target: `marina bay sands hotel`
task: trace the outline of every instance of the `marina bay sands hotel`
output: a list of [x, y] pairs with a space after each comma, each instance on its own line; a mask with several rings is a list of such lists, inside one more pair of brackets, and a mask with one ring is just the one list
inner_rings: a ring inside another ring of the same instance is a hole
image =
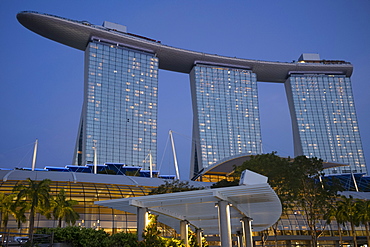
[[260, 154], [262, 149], [257, 85], [258, 81], [278, 83], [284, 83], [290, 111], [294, 142], [294, 156], [303, 155], [320, 158], [325, 161], [349, 165], [327, 169], [326, 174], [357, 173], [367, 173], [355, 108], [350, 77], [354, 67], [348, 62], [343, 61], [321, 60], [318, 54], [302, 54], [297, 62], [272, 62], [234, 58], [186, 50], [165, 45], [158, 41], [134, 34], [128, 33], [125, 26], [105, 21], [103, 26], [93, 25], [85, 21], [77, 21], [41, 13], [26, 11], [18, 14], [17, 18], [22, 25], [39, 35], [83, 51], [85, 55], [84, 98], [73, 163], [80, 165], [96, 162], [101, 165], [106, 162], [121, 163], [149, 168], [149, 162], [145, 159], [148, 153], [152, 153], [152, 163], [156, 165], [157, 145], [158, 69], [190, 74], [193, 115], [193, 134], [191, 166], [191, 177], [223, 160], [234, 156]]

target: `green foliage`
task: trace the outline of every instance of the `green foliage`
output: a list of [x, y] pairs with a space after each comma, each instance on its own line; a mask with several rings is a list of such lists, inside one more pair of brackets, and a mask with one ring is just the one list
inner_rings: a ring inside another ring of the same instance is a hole
[[189, 182], [187, 181], [174, 180], [170, 182], [168, 181], [165, 182], [165, 183], [154, 189], [149, 193], [149, 195], [160, 194], [170, 193], [195, 190], [204, 189], [202, 188], [196, 187], [189, 185]]
[[[295, 209], [299, 208], [307, 221], [311, 234], [313, 245], [316, 247], [317, 239], [324, 230], [326, 226], [319, 228], [319, 222], [323, 219], [323, 215], [327, 215], [330, 210], [330, 206], [335, 200], [337, 193], [340, 189], [335, 183], [323, 183], [321, 180], [322, 175], [324, 175], [323, 170], [322, 160], [315, 158], [308, 158], [305, 156], [298, 156], [293, 159], [289, 158], [282, 158], [276, 155], [276, 152], [271, 152], [273, 153], [251, 156], [250, 160], [245, 162], [240, 166], [234, 168], [234, 177], [239, 178], [242, 172], [246, 169], [250, 170], [268, 177], [268, 182], [275, 191], [281, 200], [284, 211], [288, 209]], [[276, 235], [276, 229], [274, 231]]]
[[[194, 233], [189, 227], [188, 234], [189, 238], [188, 241], [188, 245], [191, 247], [199, 247], [198, 242], [197, 244], [197, 239], [195, 231]], [[203, 236], [202, 239], [202, 245], [203, 247], [207, 247], [209, 246], [205, 238]]]
[[99, 247], [103, 244], [105, 239], [110, 235], [103, 230], [96, 230], [92, 228], [80, 228], [80, 231], [77, 239], [73, 239], [72, 242], [73, 246], [80, 247]]
[[111, 247], [106, 240], [110, 235], [103, 230], [96, 230], [91, 228], [69, 227], [64, 228], [48, 228], [38, 229], [36, 233], [39, 234], [43, 234], [54, 235], [54, 243], [70, 243], [74, 247]]
[[[103, 230], [97, 230], [89, 228], [74, 227], [70, 226], [63, 228], [43, 228], [36, 231], [37, 234], [43, 234], [53, 236], [54, 243], [67, 243], [74, 247], [155, 247], [185, 247], [183, 241], [171, 238], [160, 237], [160, 232], [158, 229], [156, 221], [156, 216], [151, 216], [152, 219], [144, 234], [144, 240], [138, 243], [136, 234], [122, 232], [111, 235], [111, 236]], [[189, 245], [192, 247], [197, 245]]]
[[45, 179], [41, 181], [34, 181], [27, 177], [27, 181], [21, 181], [17, 184], [13, 190], [13, 192], [17, 193], [17, 198], [15, 202], [17, 204], [21, 203], [22, 201], [26, 201], [30, 204], [28, 206], [30, 211], [29, 216], [29, 224], [30, 242], [33, 243], [33, 235], [35, 215], [38, 212], [42, 214], [46, 212], [50, 209], [50, 202], [51, 198], [49, 193], [50, 191], [50, 187], [51, 179]]
[[[164, 241], [164, 246], [169, 247], [185, 247], [185, 246], [182, 240], [180, 240], [172, 238], [162, 238], [163, 243]], [[191, 244], [190, 246], [192, 246]]]
[[291, 158], [284, 159], [276, 155], [276, 151], [271, 153], [251, 156], [250, 160], [245, 162], [239, 167], [235, 167], [233, 175], [240, 178], [242, 172], [247, 169], [268, 177], [268, 182], [275, 191], [283, 203], [283, 206], [288, 206], [289, 198], [288, 197], [294, 194], [294, 190], [297, 188], [294, 181], [291, 180], [295, 178], [294, 172], [291, 168], [290, 164]]
[[143, 239], [144, 239], [140, 244], [141, 247], [149, 247], [154, 246], [161, 247], [165, 247], [165, 243], [160, 236], [160, 232], [161, 233], [158, 228], [157, 220], [158, 216], [149, 214], [149, 223], [146, 228], [143, 234]]
[[211, 188], [215, 188], [228, 187], [235, 186], [239, 185], [239, 179], [235, 179], [234, 181], [229, 181], [225, 179], [223, 179], [216, 183], [211, 186]]
[[370, 200], [363, 200], [357, 199], [355, 205], [356, 210], [357, 214], [357, 220], [362, 224], [365, 226], [367, 241], [368, 246], [370, 246], [370, 234], [369, 230], [370, 216]]
[[1, 215], [0, 224], [0, 228], [2, 223], [4, 227], [4, 231], [6, 231], [7, 225], [9, 220], [9, 216], [15, 214], [15, 210], [14, 203], [15, 194], [8, 194], [0, 193], [0, 217]]
[[67, 224], [71, 224], [74, 225], [79, 218], [79, 214], [74, 210], [73, 206], [77, 205], [79, 201], [73, 200], [68, 200], [66, 197], [64, 189], [62, 189], [56, 196], [53, 203], [53, 214], [54, 218], [58, 220], [58, 226], [61, 227], [62, 220], [64, 219], [64, 220]]
[[[185, 247], [184, 242], [181, 240], [176, 239], [172, 238], [168, 238], [160, 237], [161, 232], [159, 231], [157, 221], [158, 216], [154, 215], [149, 215], [149, 218], [150, 222], [147, 227], [143, 235], [144, 240], [138, 244], [141, 247], [154, 247], [152, 246], [161, 247]], [[189, 229], [189, 241], [188, 246], [191, 247], [197, 247], [198, 245], [196, 242], [196, 238], [195, 234], [191, 231]], [[203, 242], [203, 246], [208, 246], [208, 245], [203, 237], [202, 242]]]
[[119, 233], [113, 234], [113, 235], [103, 241], [103, 245], [105, 246], [114, 247], [138, 247], [137, 236], [136, 234], [121, 232]]

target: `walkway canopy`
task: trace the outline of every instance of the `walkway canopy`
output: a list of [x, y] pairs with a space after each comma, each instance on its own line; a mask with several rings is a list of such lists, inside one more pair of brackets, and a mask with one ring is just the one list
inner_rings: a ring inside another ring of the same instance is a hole
[[[225, 222], [231, 229], [230, 233], [234, 234], [243, 230], [240, 221], [244, 217], [253, 218], [252, 225], [253, 231], [260, 231], [266, 229], [277, 221], [281, 214], [281, 204], [279, 199], [267, 182], [267, 178], [259, 174], [246, 170], [247, 172], [242, 180], [241, 185], [237, 186], [222, 188], [197, 190], [192, 191], [154, 195], [94, 202], [96, 204], [136, 214], [139, 207], [146, 209], [152, 213], [158, 214], [158, 221], [159, 221], [179, 231], [179, 221], [186, 221], [195, 228], [202, 229], [205, 235], [220, 234], [219, 223]], [[220, 210], [218, 206], [222, 202], [228, 204], [227, 220], [220, 219]]]

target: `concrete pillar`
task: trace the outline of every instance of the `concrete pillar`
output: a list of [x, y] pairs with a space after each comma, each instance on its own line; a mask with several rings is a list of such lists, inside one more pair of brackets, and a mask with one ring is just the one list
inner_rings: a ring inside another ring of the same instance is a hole
[[137, 229], [138, 241], [142, 241], [143, 239], [143, 237], [142, 236], [148, 224], [148, 215], [147, 208], [145, 208], [137, 207]]
[[243, 217], [241, 220], [243, 229], [244, 243], [244, 247], [253, 247], [252, 232], [252, 226], [251, 226], [253, 219], [249, 217]]
[[221, 244], [222, 247], [231, 247], [232, 245], [231, 233], [230, 212], [229, 203], [226, 201], [220, 201], [217, 203], [218, 211], [218, 216], [219, 228]]
[[184, 241], [184, 245], [187, 247], [188, 245], [188, 221], [185, 220], [181, 220], [180, 223], [180, 236], [181, 240], [183, 240]]
[[197, 243], [199, 247], [202, 247], [202, 234], [203, 230], [199, 228], [197, 228], [196, 231], [196, 235]]

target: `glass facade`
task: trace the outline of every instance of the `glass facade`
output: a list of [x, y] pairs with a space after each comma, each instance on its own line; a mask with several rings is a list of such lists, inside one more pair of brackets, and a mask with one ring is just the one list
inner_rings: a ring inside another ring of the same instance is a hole
[[193, 122], [193, 139], [191, 176], [197, 174], [201, 169], [206, 168], [225, 158], [240, 154], [256, 154], [261, 153], [261, 138], [256, 76], [251, 70], [244, 69], [196, 64], [190, 74], [192, 99], [194, 119]]
[[110, 44], [106, 42], [91, 41], [85, 52], [85, 96], [74, 160], [74, 164], [82, 165], [94, 162], [94, 154], [96, 153], [97, 163], [102, 164], [106, 162], [121, 163], [149, 168], [149, 158], [147, 154], [151, 153], [154, 167], [156, 163], [157, 145], [157, 107], [158, 73], [158, 59], [152, 54], [123, 47], [118, 44]]
[[[119, 199], [129, 197], [143, 196], [148, 194], [154, 187], [136, 186], [111, 184], [97, 183], [78, 182], [56, 181], [52, 181], [50, 188], [50, 194], [54, 197], [59, 193], [61, 189], [64, 189], [66, 194], [67, 199], [72, 199], [78, 201], [78, 205], [74, 207], [80, 217], [76, 224], [78, 226], [99, 229], [103, 229], [109, 233], [122, 231], [131, 232], [136, 232], [136, 215], [126, 212], [100, 206], [93, 203], [96, 201]], [[35, 226], [38, 228], [47, 227], [56, 227], [58, 224], [57, 220], [52, 220], [40, 215], [36, 216], [36, 222]], [[5, 194], [11, 194], [13, 189], [20, 180], [9, 180], [5, 182], [1, 180], [0, 185], [1, 192]], [[8, 226], [9, 230], [13, 232], [27, 232], [28, 222], [23, 223], [20, 230], [18, 230], [17, 223], [11, 216]], [[63, 222], [63, 226], [65, 226], [65, 222]]]
[[367, 173], [363, 151], [356, 114], [350, 78], [340, 75], [302, 74], [292, 74], [285, 83], [292, 120], [295, 155], [303, 155], [320, 158], [327, 162], [341, 163], [351, 165], [324, 170], [327, 174], [344, 173]]

